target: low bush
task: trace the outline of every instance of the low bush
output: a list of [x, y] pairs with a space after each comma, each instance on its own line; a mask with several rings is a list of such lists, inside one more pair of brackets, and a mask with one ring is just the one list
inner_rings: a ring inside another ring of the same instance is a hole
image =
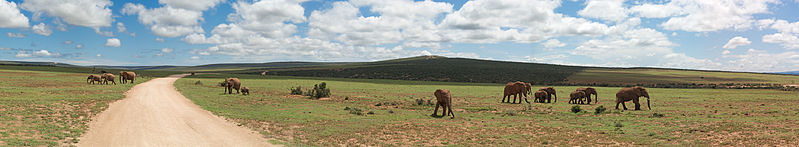
[[298, 86], [294, 88], [289, 89], [291, 90], [291, 95], [302, 95], [303, 93], [302, 87], [300, 86]]
[[314, 85], [314, 88], [307, 92], [306, 95], [306, 96], [310, 96], [312, 98], [316, 99], [321, 98], [330, 97], [331, 93], [329, 88], [327, 88], [327, 86], [325, 82], [322, 82], [322, 83]]
[[579, 105], [576, 105], [571, 108], [571, 112], [576, 113], [583, 111], [582, 110]]
[[600, 114], [606, 111], [606, 108], [600, 105], [600, 107], [599, 105], [596, 109], [595, 107], [595, 114]]

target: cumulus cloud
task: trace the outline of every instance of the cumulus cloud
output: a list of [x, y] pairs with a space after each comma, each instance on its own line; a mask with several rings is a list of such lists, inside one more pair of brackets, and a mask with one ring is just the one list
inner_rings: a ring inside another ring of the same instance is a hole
[[15, 33], [7, 32], [7, 36], [9, 37], [16, 38], [23, 38], [27, 36], [21, 33]]
[[197, 56], [193, 56], [191, 57], [190, 58], [190, 59], [194, 60], [198, 60], [201, 58]]
[[161, 51], [163, 53], [170, 53], [174, 51], [174, 49], [170, 48], [162, 48]]
[[67, 40], [62, 43], [63, 44], [70, 44], [74, 43], [74, 42], [70, 40]]
[[768, 8], [769, 4], [781, 3], [777, 0], [724, 0], [702, 1], [688, 1], [676, 0], [663, 4], [644, 4], [632, 7], [631, 11], [639, 16], [649, 18], [664, 18], [669, 17], [667, 21], [660, 25], [667, 30], [680, 30], [692, 32], [709, 32], [722, 30], [731, 28], [736, 30], [750, 28], [756, 22], [751, 15], [759, 14], [770, 13]]
[[543, 44], [545, 48], [555, 48], [562, 47], [566, 46], [566, 44], [559, 41], [560, 40], [554, 39], [550, 39], [546, 41]]
[[82, 44], [78, 44], [74, 47], [77, 49], [81, 49], [85, 46]]
[[116, 27], [117, 25], [117, 31], [120, 32], [126, 32], [127, 30], [126, 26], [121, 22], [117, 22]]
[[177, 8], [189, 10], [200, 11], [204, 11], [215, 6], [223, 1], [224, 0], [159, 0], [159, 4], [163, 4]]
[[164, 42], [166, 41], [162, 38], [156, 38], [155, 40], [158, 42]]
[[688, 56], [683, 53], [674, 52], [671, 48], [677, 45], [671, 42], [664, 34], [655, 30], [647, 28], [629, 30], [619, 35], [611, 35], [602, 40], [592, 39], [580, 44], [571, 54], [576, 55], [582, 55], [604, 63], [606, 66], [646, 66], [669, 67], [698, 68], [705, 69], [705, 68], [718, 66], [718, 64], [706, 59], [699, 59]]
[[40, 35], [45, 36], [50, 36], [52, 34], [52, 30], [46, 24], [42, 23], [35, 25], [32, 28], [33, 32]]
[[199, 26], [199, 22], [205, 20], [202, 16], [202, 12], [198, 11], [175, 8], [168, 5], [162, 7], [150, 9], [145, 8], [144, 5], [138, 4], [127, 3], [122, 10], [123, 14], [129, 15], [138, 14], [138, 20], [143, 24], [149, 26], [149, 29], [155, 34], [162, 37], [177, 37], [192, 33], [200, 33], [205, 31]]
[[110, 47], [120, 47], [121, 45], [121, 43], [119, 39], [115, 38], [109, 38], [111, 39], [107, 39], [105, 46]]
[[762, 41], [768, 43], [774, 43], [781, 44], [784, 48], [789, 49], [798, 49], [799, 47], [799, 38], [796, 36], [791, 34], [783, 33], [774, 33], [776, 34], [772, 34], [766, 35], [762, 37]]
[[740, 35], [729, 40], [723, 47], [724, 48], [729, 49], [733, 49], [739, 46], [742, 46], [751, 44], [751, 41], [748, 40], [748, 38], [741, 37]]
[[15, 57], [19, 58], [36, 57], [59, 57], [62, 55], [59, 53], [55, 52], [51, 52], [47, 50], [43, 50], [35, 51], [31, 52], [22, 50], [23, 51], [18, 51]]
[[590, 18], [595, 18], [603, 20], [614, 21], [621, 21], [626, 19], [628, 15], [628, 10], [623, 6], [624, 0], [587, 0], [586, 3], [586, 7], [578, 12], [578, 15], [583, 16]]
[[96, 31], [100, 27], [110, 27], [113, 20], [111, 9], [109, 8], [113, 3], [108, 0], [60, 0], [56, 1], [50, 0], [27, 0], [22, 3], [20, 7], [26, 10], [33, 12], [34, 16], [33, 15], [34, 20], [42, 15], [46, 15], [54, 17], [68, 24], [73, 25], [94, 28]]
[[747, 71], [770, 72], [778, 72], [794, 70], [799, 69], [799, 52], [794, 52], [770, 53], [760, 50], [751, 49], [743, 54], [727, 54], [722, 56], [722, 58], [727, 60], [724, 67], [722, 67], [726, 70], [739, 71]]
[[27, 28], [29, 25], [29, 19], [25, 15], [21, 13], [16, 3], [14, 2], [10, 2], [5, 0], [1, 0], [3, 1], [0, 1], [0, 28]]

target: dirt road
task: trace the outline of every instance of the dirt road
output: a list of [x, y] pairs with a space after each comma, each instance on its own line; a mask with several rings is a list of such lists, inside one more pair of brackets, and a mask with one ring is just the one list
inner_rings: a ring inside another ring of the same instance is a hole
[[79, 141], [78, 146], [275, 146], [270, 144], [259, 134], [246, 128], [240, 127], [200, 108], [174, 89], [173, 83], [179, 78], [186, 75], [174, 75], [169, 77], [155, 79], [136, 85], [126, 93], [126, 98], [111, 104], [107, 110], [101, 113], [91, 122], [89, 130]]

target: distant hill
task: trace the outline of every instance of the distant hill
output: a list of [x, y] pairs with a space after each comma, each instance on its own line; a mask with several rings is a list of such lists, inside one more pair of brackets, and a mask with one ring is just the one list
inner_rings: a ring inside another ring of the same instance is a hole
[[786, 74], [795, 75], [799, 75], [799, 71], [790, 71], [788, 72], [778, 72], [778, 74]]
[[[573, 66], [546, 64], [498, 61], [462, 58], [450, 58], [438, 56], [417, 56], [419, 57], [404, 58], [372, 62], [281, 62], [259, 63], [236, 63], [214, 64], [195, 66], [95, 66], [99, 68], [109, 68], [129, 70], [152, 70], [186, 72], [230, 73], [239, 74], [252, 74], [257, 75], [265, 71], [270, 75], [291, 76], [324, 77], [374, 79], [417, 80], [424, 81], [465, 82], [488, 83], [504, 83], [514, 81], [523, 81], [541, 85], [572, 85], [595, 86], [631, 86], [696, 88], [749, 88], [780, 87], [774, 84], [791, 85], [799, 83], [799, 76], [788, 73], [757, 73], [656, 68], [618, 68]], [[29, 64], [48, 65], [45, 62]], [[25, 62], [10, 62], [18, 65]], [[54, 64], [61, 66], [75, 66], [71, 65]]]
[[46, 66], [50, 66], [69, 67], [76, 67], [76, 65], [66, 64], [67, 63], [51, 62], [38, 62], [20, 61], [0, 61], [0, 65], [27, 65]]

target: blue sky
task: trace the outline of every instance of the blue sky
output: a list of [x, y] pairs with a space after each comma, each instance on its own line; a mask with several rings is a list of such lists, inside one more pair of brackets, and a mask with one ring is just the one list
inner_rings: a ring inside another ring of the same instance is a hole
[[345, 0], [339, 1], [297, 0], [232, 1], [226, 0], [155, 0], [149, 1], [67, 0], [61, 1], [39, 0], [2, 0], [0, 7], [0, 60], [64, 62], [81, 65], [192, 65], [241, 62], [310, 61], [371, 61], [425, 55], [436, 55], [510, 61], [575, 65], [622, 67], [659, 67], [761, 72], [790, 71], [799, 70], [799, 16], [799, 0], [719, 0], [709, 1], [573, 0], [441, 0], [427, 1], [395, 0]]

